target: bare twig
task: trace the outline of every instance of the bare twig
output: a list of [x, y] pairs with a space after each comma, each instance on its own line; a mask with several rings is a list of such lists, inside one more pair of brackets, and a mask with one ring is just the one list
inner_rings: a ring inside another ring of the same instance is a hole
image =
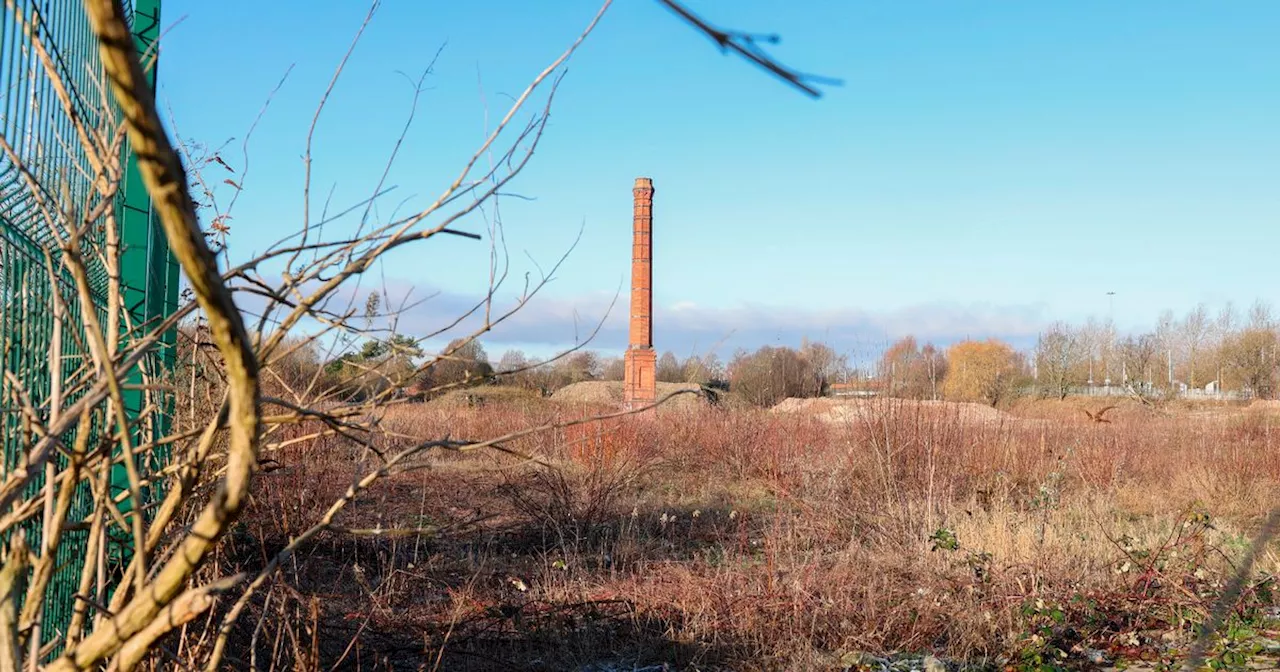
[[841, 80], [799, 73], [788, 68], [763, 52], [756, 42], [778, 43], [781, 39], [775, 35], [758, 36], [740, 32], [719, 29], [695, 14], [682, 3], [675, 0], [657, 0], [662, 4], [715, 42], [722, 51], [730, 50], [785, 82], [814, 98], [821, 98], [821, 93], [811, 83], [823, 83], [833, 85], [841, 85]]

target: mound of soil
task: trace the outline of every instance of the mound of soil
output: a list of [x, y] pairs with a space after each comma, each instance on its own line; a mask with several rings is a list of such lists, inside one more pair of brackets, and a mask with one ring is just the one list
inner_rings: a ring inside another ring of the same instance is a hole
[[[578, 404], [605, 405], [620, 405], [623, 401], [623, 383], [619, 381], [584, 381], [563, 387], [552, 394], [551, 399], [560, 402]], [[659, 399], [678, 391], [690, 391], [698, 393], [680, 395], [662, 404], [661, 408], [694, 408], [709, 402], [699, 385], [688, 383], [666, 383], [660, 382], [655, 386]]]
[[616, 381], [585, 381], [568, 385], [555, 391], [551, 396], [552, 401], [586, 404], [621, 404], [623, 396], [623, 383]]
[[963, 422], [982, 424], [995, 424], [1011, 421], [1014, 417], [1003, 411], [983, 404], [942, 401], [880, 398], [874, 399], [788, 398], [773, 407], [773, 412], [788, 413], [801, 413], [826, 422], [843, 423], [859, 419], [879, 417], [888, 414], [914, 414], [918, 413], [940, 418], [954, 417]]
[[497, 404], [535, 404], [544, 402], [543, 397], [536, 391], [510, 386], [482, 386], [470, 388], [452, 390], [428, 402], [429, 407], [446, 409], [461, 408]]

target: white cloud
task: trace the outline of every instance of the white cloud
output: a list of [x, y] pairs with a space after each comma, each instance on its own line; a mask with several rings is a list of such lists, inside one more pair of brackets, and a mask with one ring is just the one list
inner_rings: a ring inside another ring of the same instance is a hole
[[[886, 311], [873, 311], [847, 306], [816, 310], [785, 306], [746, 304], [730, 307], [708, 307], [686, 300], [654, 307], [654, 347], [683, 354], [714, 350], [727, 357], [736, 348], [754, 349], [763, 345], [798, 345], [803, 338], [822, 341], [859, 359], [876, 356], [888, 342], [907, 335], [942, 345], [966, 338], [1000, 337], [1022, 348], [1034, 344], [1036, 333], [1048, 320], [1044, 306], [936, 303], [919, 304]], [[588, 347], [603, 351], [620, 351], [626, 346], [629, 294], [592, 293], [576, 296], [538, 295], [481, 339], [493, 351], [514, 345], [552, 349], [578, 344], [598, 330]], [[404, 281], [393, 281], [386, 287], [384, 305], [408, 305], [396, 324], [398, 332], [422, 336], [438, 331], [477, 305], [483, 296], [413, 288]], [[481, 309], [435, 340], [443, 341], [478, 327], [484, 313]], [[495, 317], [514, 307], [519, 299], [510, 292], [498, 293], [492, 313]], [[354, 306], [362, 306], [370, 290], [384, 290], [367, 282], [355, 295]], [[352, 295], [348, 290], [340, 299], [344, 306]]]
[[[734, 307], [705, 307], [683, 300], [668, 306], [656, 305], [653, 324], [655, 348], [683, 352], [713, 348], [725, 354], [738, 347], [753, 348], [769, 344], [798, 344], [804, 337], [829, 343], [840, 350], [879, 349], [886, 341], [908, 335], [941, 344], [967, 338], [1000, 337], [1019, 344], [1033, 338], [1045, 320], [1040, 306], [996, 306], [988, 304], [960, 305], [941, 303], [915, 305], [889, 311], [870, 311], [848, 306], [823, 310], [764, 305], [742, 305]], [[629, 297], [625, 295], [590, 294], [576, 297], [538, 296], [482, 339], [494, 345], [514, 343], [566, 346], [581, 342], [599, 327], [591, 347], [602, 350], [620, 350], [626, 346]], [[407, 312], [401, 321], [401, 330], [413, 333], [431, 332], [474, 304], [477, 298], [442, 292]], [[515, 304], [510, 299], [498, 302], [495, 313]], [[479, 323], [475, 318], [465, 321], [459, 328], [469, 328]]]

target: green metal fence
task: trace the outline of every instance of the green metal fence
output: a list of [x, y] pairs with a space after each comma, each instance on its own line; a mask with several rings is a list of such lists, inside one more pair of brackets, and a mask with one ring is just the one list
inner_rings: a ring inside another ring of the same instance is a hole
[[[42, 197], [50, 202], [82, 204], [93, 188], [93, 171], [77, 137], [72, 117], [57, 97], [54, 81], [36, 46], [42, 47], [72, 101], [75, 114], [89, 128], [102, 129], [107, 121], [102, 105], [103, 69], [81, 0], [3, 0], [0, 4], [0, 133], [40, 184]], [[52, 397], [62, 395], [63, 405], [74, 401], [75, 377], [85, 375], [88, 353], [83, 351], [80, 316], [71, 280], [61, 266], [55, 240], [31, 190], [12, 159], [0, 154], [0, 354], [4, 367], [47, 421]], [[179, 272], [156, 220], [134, 156], [126, 142], [121, 159], [126, 169], [116, 212], [121, 234], [121, 298], [133, 328], [157, 323], [177, 307]], [[87, 530], [81, 529], [64, 534], [43, 621], [42, 640], [54, 642], [69, 620], [87, 543]], [[12, 402], [15, 389], [7, 375], [0, 383], [0, 450], [0, 479], [14, 468], [32, 441], [27, 424]], [[155, 53], [151, 49], [159, 34], [160, 0], [134, 0], [131, 4], [134, 38], [155, 87]], [[142, 372], [131, 372], [124, 405], [134, 419], [148, 406], [171, 410], [172, 401], [141, 390]], [[156, 373], [172, 369], [176, 331], [170, 330], [156, 354], [144, 365]], [[106, 311], [107, 276], [99, 260], [87, 259], [99, 313]], [[70, 522], [82, 521], [92, 508], [87, 487], [82, 487], [71, 510]], [[168, 412], [148, 415], [157, 419], [139, 430], [144, 441], [167, 431]], [[63, 296], [70, 312], [61, 326], [55, 323], [52, 301], [55, 291]], [[111, 477], [113, 495], [128, 488], [123, 464]], [[127, 561], [130, 551], [127, 537], [112, 546], [116, 563]], [[28, 526], [28, 544], [39, 549], [39, 521]], [[30, 484], [27, 495], [35, 496], [43, 487], [43, 481]], [[101, 242], [102, 228], [91, 233], [90, 245]], [[127, 515], [133, 503], [126, 500], [120, 508]], [[151, 455], [148, 461], [163, 460], [167, 455]]]

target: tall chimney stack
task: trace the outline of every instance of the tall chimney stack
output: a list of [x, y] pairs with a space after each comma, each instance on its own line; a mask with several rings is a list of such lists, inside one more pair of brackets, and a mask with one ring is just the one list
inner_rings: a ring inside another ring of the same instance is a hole
[[656, 402], [656, 354], [652, 344], [652, 201], [654, 190], [651, 178], [636, 178], [633, 190], [633, 233], [631, 299], [629, 345], [624, 357], [624, 403], [627, 408], [641, 407]]

